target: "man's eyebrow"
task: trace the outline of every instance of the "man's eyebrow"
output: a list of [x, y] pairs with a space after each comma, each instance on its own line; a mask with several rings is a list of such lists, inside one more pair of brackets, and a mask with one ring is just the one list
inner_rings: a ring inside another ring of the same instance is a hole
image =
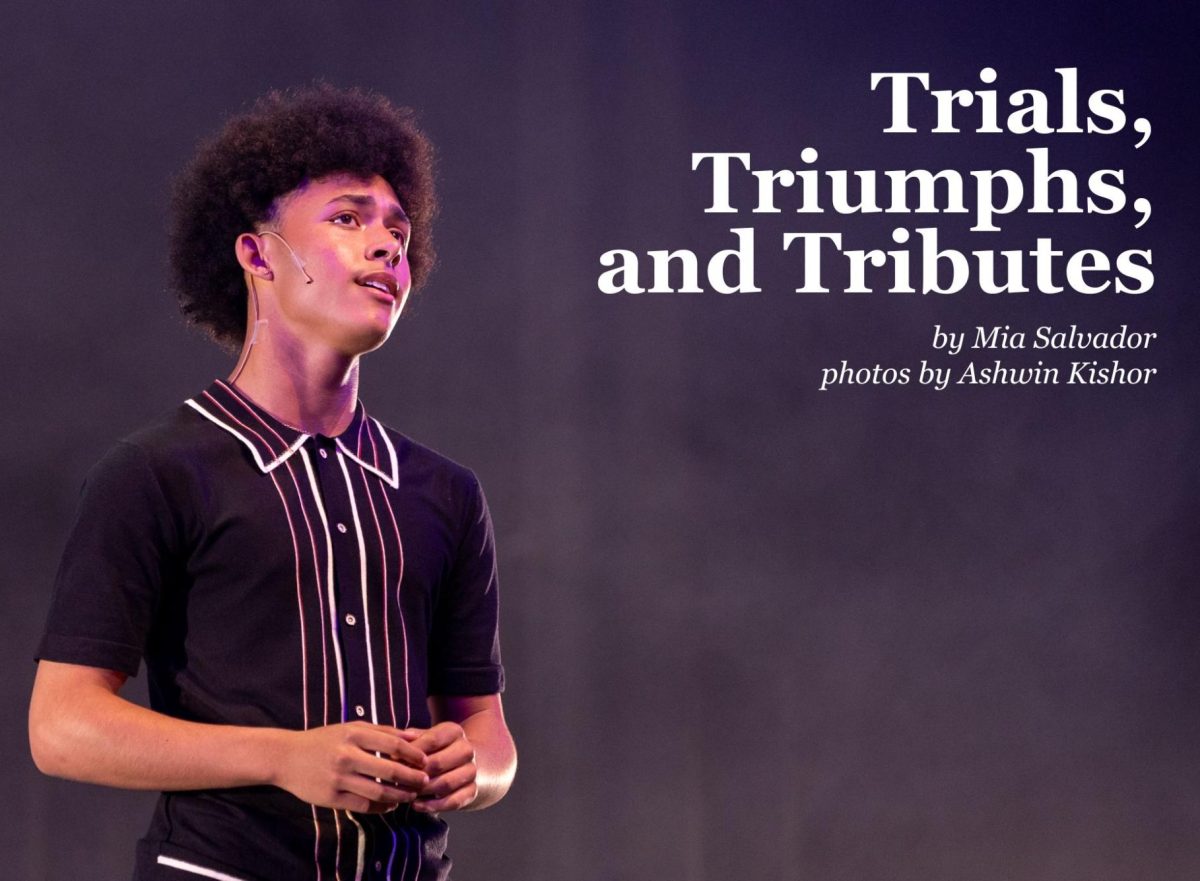
[[[344, 201], [360, 207], [369, 208], [375, 208], [377, 204], [373, 197], [361, 194], [348, 193], [337, 196], [328, 202], [327, 206], [340, 201]], [[398, 204], [387, 214], [386, 219], [389, 223], [394, 223], [411, 225], [411, 220]]]

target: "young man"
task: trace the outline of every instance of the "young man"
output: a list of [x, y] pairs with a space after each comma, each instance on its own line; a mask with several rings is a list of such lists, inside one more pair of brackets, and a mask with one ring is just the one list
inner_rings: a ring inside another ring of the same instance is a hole
[[[155, 423], [121, 442], [90, 472], [58, 576], [31, 704], [30, 735], [35, 762], [47, 774], [114, 786], [163, 790], [148, 833], [138, 846], [136, 880], [447, 879], [443, 811], [483, 808], [503, 797], [515, 772], [515, 750], [502, 713], [494, 539], [485, 499], [473, 474], [369, 417], [357, 397], [361, 356], [386, 342], [413, 286], [423, 280], [433, 262], [428, 227], [434, 207], [430, 148], [407, 112], [363, 93], [321, 88], [268, 96], [203, 147], [176, 187], [172, 267], [184, 312], [221, 342], [242, 347], [235, 370]], [[145, 658], [153, 709], [138, 707], [118, 694]]]

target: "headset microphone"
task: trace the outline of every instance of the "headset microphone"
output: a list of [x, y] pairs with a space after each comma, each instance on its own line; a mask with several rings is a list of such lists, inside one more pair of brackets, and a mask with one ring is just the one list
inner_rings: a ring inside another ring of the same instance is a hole
[[296, 254], [294, 250], [282, 235], [270, 230], [266, 230], [259, 233], [262, 235], [271, 235], [277, 238], [288, 250], [297, 266], [307, 279], [306, 284], [312, 284], [314, 280], [307, 271], [303, 263]]

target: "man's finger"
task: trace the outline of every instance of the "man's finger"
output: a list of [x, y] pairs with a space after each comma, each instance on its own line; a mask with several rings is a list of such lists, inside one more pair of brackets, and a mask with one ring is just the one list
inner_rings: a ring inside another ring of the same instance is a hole
[[397, 729], [365, 728], [353, 730], [351, 737], [353, 743], [366, 751], [381, 753], [415, 768], [422, 768], [426, 762], [425, 752], [402, 737]]
[[474, 783], [477, 775], [477, 768], [472, 764], [464, 764], [430, 780], [421, 793], [423, 797], [431, 797], [435, 799], [444, 798], [456, 791]]
[[477, 786], [474, 782], [440, 799], [419, 799], [412, 804], [413, 809], [422, 813], [434, 813], [447, 810], [459, 810], [470, 805], [476, 799], [478, 792]]
[[475, 758], [475, 751], [471, 743], [464, 738], [452, 742], [444, 748], [430, 754], [423, 769], [428, 776], [435, 777], [445, 773], [450, 770], [464, 765], [473, 762]]
[[410, 790], [418, 790], [427, 785], [430, 778], [424, 771], [384, 758], [380, 758], [364, 752], [360, 759], [354, 763], [354, 771], [368, 778], [378, 778], [390, 784], [394, 784]]
[[452, 722], [443, 722], [423, 732], [410, 744], [424, 754], [428, 754], [439, 751], [455, 741], [465, 737], [464, 731], [460, 725]]
[[[341, 783], [343, 793], [358, 797], [369, 803], [380, 803], [395, 806], [413, 801], [415, 794], [411, 790], [399, 789], [387, 783], [381, 783], [373, 779], [359, 775], [348, 775]], [[364, 810], [362, 807], [354, 810]]]

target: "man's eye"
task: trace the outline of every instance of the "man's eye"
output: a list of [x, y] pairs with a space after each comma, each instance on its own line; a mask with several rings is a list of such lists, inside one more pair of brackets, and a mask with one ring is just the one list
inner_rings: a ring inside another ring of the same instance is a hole
[[356, 218], [354, 214], [348, 212], [344, 212], [331, 218], [333, 222], [341, 224], [353, 224], [356, 222]]

